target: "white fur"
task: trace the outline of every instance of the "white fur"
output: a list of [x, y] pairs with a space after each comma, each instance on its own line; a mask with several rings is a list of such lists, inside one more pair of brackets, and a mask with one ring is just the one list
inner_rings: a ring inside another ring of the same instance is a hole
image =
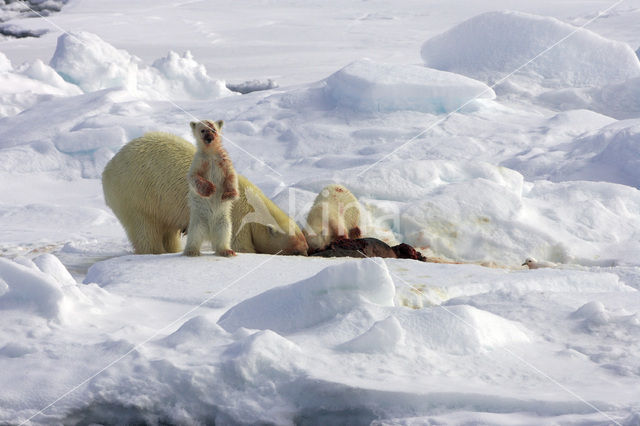
[[360, 233], [360, 213], [361, 207], [355, 196], [344, 185], [332, 184], [325, 187], [316, 198], [307, 216], [307, 223], [303, 231], [310, 249], [319, 250], [338, 238], [348, 238], [351, 231], [357, 229], [358, 237]]
[[530, 269], [549, 268], [557, 267], [557, 264], [551, 262], [543, 261], [538, 261], [534, 258], [530, 257], [525, 260], [525, 262], [521, 265], [523, 266], [527, 265], [526, 266]]
[[[199, 134], [200, 126], [207, 126], [201, 122], [196, 124], [193, 132], [197, 142], [197, 151], [195, 155], [188, 174], [189, 190], [188, 199], [190, 211], [190, 219], [184, 255], [195, 256], [200, 254], [200, 247], [205, 240], [210, 240], [216, 253], [226, 255], [231, 249], [232, 225], [231, 216], [232, 200], [237, 198], [222, 200], [225, 172], [217, 164], [222, 158], [217, 150], [206, 151], [203, 147], [202, 139]], [[215, 192], [207, 198], [198, 193], [193, 183], [195, 176], [205, 163], [209, 165], [205, 174], [199, 174], [215, 185]], [[233, 186], [237, 193], [238, 189], [237, 178], [234, 171], [234, 179]]]
[[[189, 184], [187, 175], [197, 150], [192, 143], [172, 134], [155, 132], [146, 134], [129, 142], [115, 155], [105, 168], [102, 181], [106, 201], [122, 224], [137, 254], [177, 253], [183, 250], [180, 234], [188, 229], [190, 214], [188, 203]], [[298, 225], [258, 188], [243, 176], [238, 176], [240, 198], [232, 203], [231, 214], [233, 225], [232, 249], [237, 252], [276, 254], [299, 254], [306, 255], [308, 246]], [[254, 212], [266, 212], [262, 218], [255, 218]], [[244, 220], [246, 216], [254, 217], [250, 220]]]

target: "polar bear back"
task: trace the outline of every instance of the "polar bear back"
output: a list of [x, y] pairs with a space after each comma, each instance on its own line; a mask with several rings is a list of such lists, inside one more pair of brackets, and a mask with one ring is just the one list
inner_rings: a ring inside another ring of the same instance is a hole
[[181, 137], [163, 132], [150, 132], [126, 144], [107, 165], [103, 172], [103, 189], [106, 203], [120, 219], [119, 211], [125, 216], [134, 211], [138, 214], [148, 214], [159, 220], [165, 225], [182, 229], [187, 229], [189, 216], [187, 200], [188, 188], [186, 176], [196, 151], [195, 146]]

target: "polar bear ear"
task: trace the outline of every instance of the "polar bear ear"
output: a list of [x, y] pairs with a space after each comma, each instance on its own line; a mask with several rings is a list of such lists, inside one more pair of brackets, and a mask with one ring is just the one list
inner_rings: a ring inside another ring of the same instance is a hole
[[190, 124], [190, 126], [192, 130], [195, 129], [195, 128], [197, 124], [197, 122], [193, 121], [191, 121]]
[[219, 120], [215, 122], [217, 129], [220, 130], [222, 129], [224, 122], [223, 120]]

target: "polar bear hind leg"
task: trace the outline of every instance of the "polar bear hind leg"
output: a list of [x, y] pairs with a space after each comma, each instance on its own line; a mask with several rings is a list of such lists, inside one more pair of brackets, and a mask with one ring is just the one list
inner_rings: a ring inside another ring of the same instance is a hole
[[137, 216], [126, 222], [129, 224], [125, 229], [136, 254], [157, 254], [164, 253], [162, 226], [151, 218], [146, 218], [141, 216]]
[[217, 255], [224, 256], [234, 256], [235, 252], [231, 249], [230, 245], [232, 234], [232, 225], [227, 212], [223, 212], [224, 214], [217, 215], [211, 219], [211, 228], [210, 232], [211, 236], [211, 241]]
[[186, 245], [184, 251], [184, 255], [189, 256], [199, 256], [201, 247], [203, 242], [208, 236], [209, 231], [207, 222], [203, 221], [192, 209], [188, 231]]
[[165, 230], [163, 237], [163, 244], [164, 250], [168, 253], [176, 253], [181, 251], [181, 231], [175, 229]]

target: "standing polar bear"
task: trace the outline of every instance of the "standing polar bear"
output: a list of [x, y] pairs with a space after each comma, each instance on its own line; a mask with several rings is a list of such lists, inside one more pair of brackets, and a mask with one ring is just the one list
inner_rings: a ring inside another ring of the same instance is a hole
[[[187, 181], [187, 176], [196, 151], [194, 145], [180, 137], [162, 132], [151, 132], [129, 142], [109, 161], [102, 174], [103, 189], [106, 202], [123, 225], [136, 254], [146, 254], [173, 253], [181, 251], [181, 233], [188, 229], [190, 213], [188, 202], [189, 187]], [[276, 254], [307, 254], [308, 247], [304, 236], [294, 221], [265, 196], [262, 191], [240, 174], [238, 180], [239, 198], [233, 202], [231, 210], [232, 230], [231, 249], [237, 252], [246, 252]]]
[[360, 214], [361, 206], [353, 194], [344, 186], [337, 184], [332, 184], [325, 187], [317, 196], [307, 218], [307, 223], [303, 230], [310, 250], [315, 251], [321, 250], [328, 246], [332, 241], [342, 238], [356, 239], [361, 237], [360, 222]]
[[197, 150], [188, 173], [190, 218], [186, 245], [183, 253], [188, 256], [199, 256], [201, 246], [203, 241], [209, 239], [217, 255], [228, 257], [237, 255], [230, 247], [232, 234], [231, 209], [233, 200], [238, 199], [238, 183], [237, 176], [227, 152], [223, 147], [220, 132], [223, 125], [223, 120], [214, 122], [206, 120], [198, 122], [191, 122], [190, 124], [197, 146]]

